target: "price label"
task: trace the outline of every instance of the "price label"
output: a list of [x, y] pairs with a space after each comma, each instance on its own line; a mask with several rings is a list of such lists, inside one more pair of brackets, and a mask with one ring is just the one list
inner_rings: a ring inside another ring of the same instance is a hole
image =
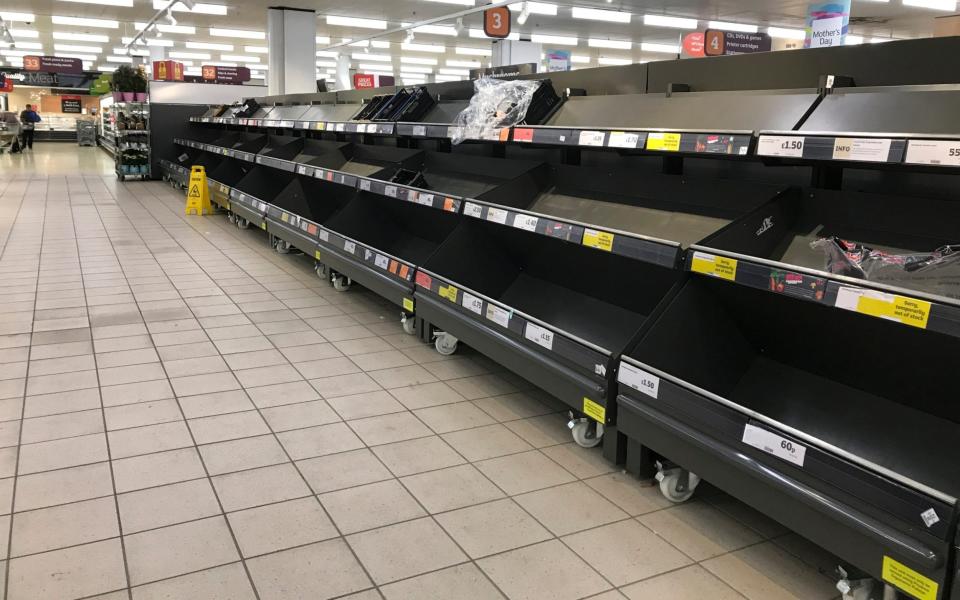
[[371, 189], [371, 182], [368, 180], [360, 180], [359, 185], [360, 190], [365, 191], [370, 191]]
[[487, 220], [493, 222], [501, 224], [506, 224], [507, 219], [509, 214], [506, 210], [489, 207], [487, 215]]
[[681, 134], [671, 133], [653, 132], [648, 134], [646, 149], [653, 151], [668, 151], [675, 152], [680, 150]]
[[482, 206], [471, 202], [466, 202], [464, 206], [464, 214], [476, 218], [482, 218]]
[[320, 230], [318, 234], [319, 239], [325, 242], [329, 242], [329, 232], [325, 230]]
[[290, 215], [287, 213], [281, 213], [281, 221], [285, 223], [288, 223], [290, 219]]
[[355, 253], [356, 248], [356, 244], [354, 242], [348, 241], [344, 241], [344, 250], [347, 252], [351, 254]]
[[607, 232], [585, 228], [581, 245], [609, 252], [612, 251], [613, 242], [615, 238], [614, 234]]
[[762, 135], [759, 139], [757, 150], [758, 156], [787, 157], [802, 158], [803, 152], [806, 138], [794, 136], [772, 136]]
[[454, 286], [450, 285], [446, 286], [441, 285], [438, 290], [438, 294], [451, 302], [457, 303], [458, 289]]
[[834, 143], [833, 160], [846, 160], [866, 162], [888, 162], [889, 154], [892, 140], [888, 139], [868, 138], [836, 138]]
[[297, 173], [301, 175], [306, 175], [307, 171], [307, 167], [304, 165], [298, 165], [297, 168]]
[[731, 281], [735, 281], [738, 265], [738, 261], [734, 259], [700, 252], [694, 252], [691, 265], [691, 271], [712, 276]]
[[434, 194], [429, 194], [417, 193], [413, 192], [415, 195], [415, 200], [418, 204], [432, 207], [434, 202]]
[[946, 166], [960, 166], [960, 140], [945, 141], [927, 140], [910, 140], [908, 145], [905, 163], [912, 164]]
[[524, 331], [525, 338], [549, 350], [552, 350], [554, 336], [553, 332], [547, 329], [530, 322], [528, 322]]
[[579, 134], [578, 145], [583, 146], [603, 146], [605, 139], [605, 133], [601, 131], [581, 131]]
[[932, 305], [927, 301], [871, 290], [848, 287], [841, 287], [838, 291], [835, 307], [875, 317], [893, 321], [923, 329], [927, 328]]
[[374, 259], [375, 265], [380, 268], [386, 270], [389, 266], [389, 259], [385, 256], [377, 254]]
[[412, 135], [422, 137], [426, 136], [426, 126], [414, 126], [412, 129]]
[[461, 304], [463, 307], [478, 315], [482, 315], [483, 301], [477, 297], [464, 291], [462, 295]]
[[610, 132], [609, 139], [607, 143], [608, 147], [617, 148], [635, 149], [638, 148], [640, 140], [640, 134], [628, 132], [612, 131], [614, 132]]
[[387, 185], [384, 189], [384, 195], [396, 198], [398, 193], [398, 189], [397, 186]]
[[337, 132], [341, 132], [345, 131], [345, 123], [337, 123], [335, 129]]
[[511, 312], [505, 309], [499, 307], [488, 303], [486, 311], [486, 318], [491, 321], [505, 328], [509, 328], [509, 323], [511, 316]]
[[745, 426], [742, 442], [800, 467], [804, 466], [806, 447], [776, 434], [766, 429], [749, 424]]
[[522, 214], [518, 214], [514, 216], [513, 226], [517, 228], [533, 232], [535, 232], [538, 224], [538, 218], [534, 216]]
[[314, 125], [315, 130], [321, 130], [319, 131], [325, 130], [326, 126], [326, 122], [316, 122]]
[[660, 378], [625, 362], [621, 362], [618, 374], [618, 381], [623, 384], [655, 399], [658, 398]]

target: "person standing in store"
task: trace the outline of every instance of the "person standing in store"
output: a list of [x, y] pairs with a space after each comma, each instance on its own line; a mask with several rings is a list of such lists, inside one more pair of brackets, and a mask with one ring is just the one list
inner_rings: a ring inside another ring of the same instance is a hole
[[23, 140], [21, 146], [23, 150], [32, 149], [34, 137], [35, 124], [41, 121], [39, 114], [33, 109], [32, 105], [27, 104], [24, 110], [20, 113], [20, 117]]

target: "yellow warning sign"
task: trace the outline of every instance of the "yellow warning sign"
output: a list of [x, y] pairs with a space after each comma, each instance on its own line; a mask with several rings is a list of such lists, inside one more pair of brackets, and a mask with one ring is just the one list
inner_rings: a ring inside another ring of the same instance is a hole
[[584, 414], [602, 424], [605, 424], [605, 407], [597, 403], [586, 397], [583, 397], [583, 412]]
[[887, 556], [883, 556], [882, 579], [886, 582], [915, 597], [919, 600], [937, 600], [939, 584], [905, 565]]
[[691, 263], [691, 271], [697, 273], [705, 274], [732, 281], [736, 280], [738, 261], [735, 259], [699, 252], [694, 252]]
[[185, 211], [185, 215], [195, 214], [199, 216], [206, 214], [213, 214], [213, 209], [211, 203], [208, 182], [205, 172], [205, 167], [201, 166], [193, 166], [191, 170], [186, 200]]
[[665, 133], [653, 132], [648, 135], [646, 149], [653, 151], [668, 151], [675, 152], [680, 150], [681, 134], [677, 133]]

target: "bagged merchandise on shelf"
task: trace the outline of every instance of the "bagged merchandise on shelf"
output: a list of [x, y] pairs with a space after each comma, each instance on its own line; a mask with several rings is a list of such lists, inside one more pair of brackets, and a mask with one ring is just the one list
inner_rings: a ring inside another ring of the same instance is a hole
[[504, 81], [494, 78], [487, 77], [475, 80], [474, 85], [475, 92], [467, 108], [460, 112], [454, 121], [453, 134], [451, 140], [453, 144], [458, 144], [467, 139], [485, 139], [498, 135], [500, 129], [514, 126], [522, 122], [540, 85], [540, 81], [526, 81], [522, 80]]
[[825, 270], [831, 273], [867, 280], [894, 277], [899, 273], [913, 274], [941, 268], [955, 264], [960, 265], [960, 245], [946, 245], [926, 253], [913, 253], [897, 254], [874, 249], [859, 243], [833, 236], [818, 239], [810, 243], [812, 248], [823, 251], [826, 259]]

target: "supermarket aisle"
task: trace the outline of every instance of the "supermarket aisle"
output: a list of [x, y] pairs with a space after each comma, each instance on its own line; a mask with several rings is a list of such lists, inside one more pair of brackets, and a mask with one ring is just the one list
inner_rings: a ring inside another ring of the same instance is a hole
[[608, 466], [598, 453], [572, 446], [558, 405], [482, 357], [469, 353], [445, 359], [400, 330], [397, 311], [358, 289], [339, 294], [315, 278], [309, 261], [269, 252], [259, 231], [236, 231], [223, 217], [183, 218], [181, 194], [161, 183], [116, 183], [109, 158], [99, 150], [79, 159], [54, 145], [19, 164], [3, 156], [0, 186], [0, 231], [8, 231], [0, 261], [0, 498], [6, 599], [83, 598], [378, 599], [624, 599], [826, 599], [838, 596], [825, 573], [834, 565], [830, 557], [725, 495], [704, 491], [696, 501], [679, 507]]

